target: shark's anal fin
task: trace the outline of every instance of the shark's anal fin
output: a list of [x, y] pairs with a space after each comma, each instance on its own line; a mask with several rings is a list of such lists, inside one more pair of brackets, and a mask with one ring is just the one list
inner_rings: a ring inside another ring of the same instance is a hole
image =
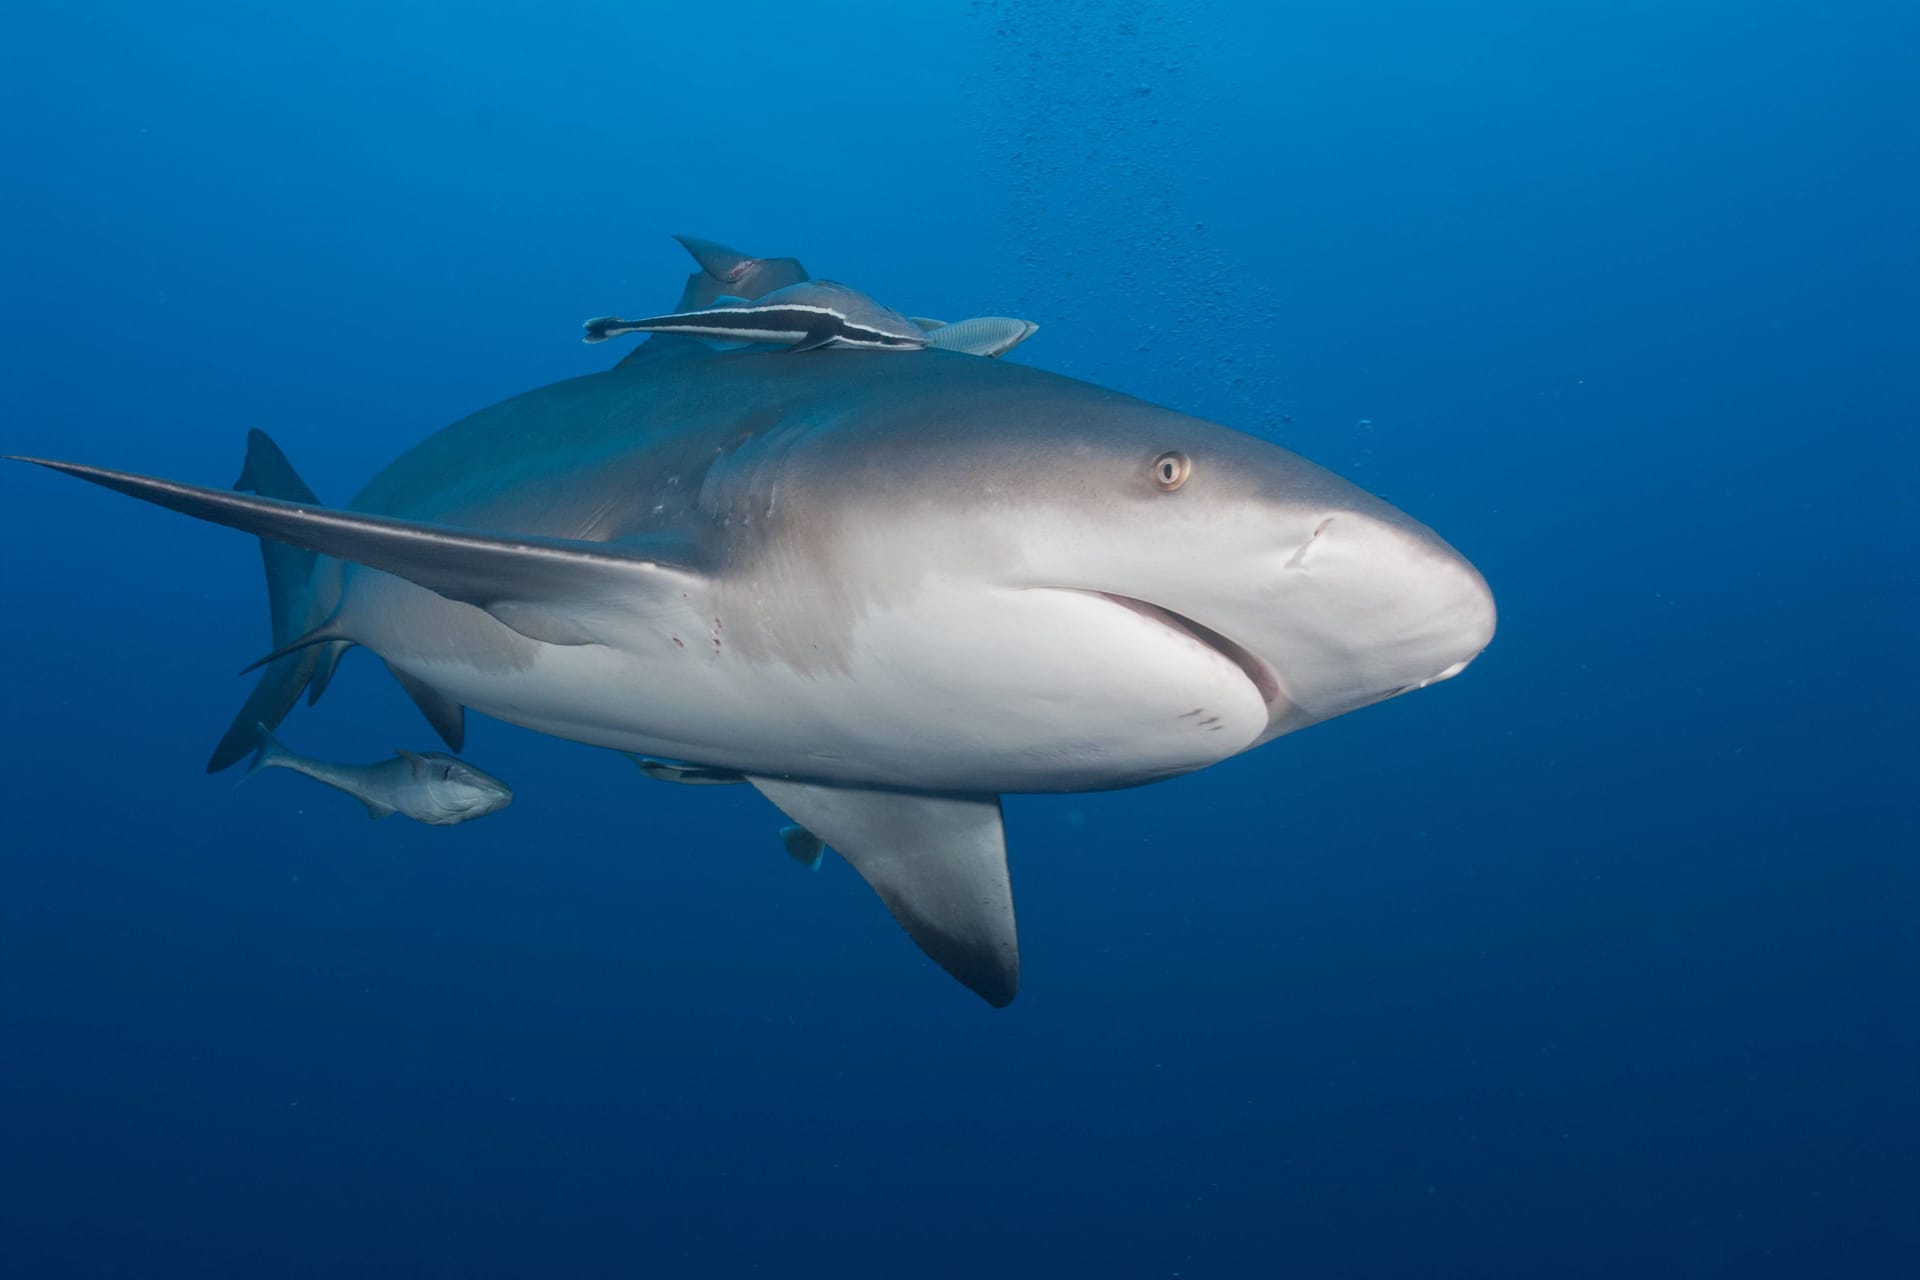
[[451, 752], [460, 752], [464, 746], [464, 709], [459, 702], [388, 663], [388, 670], [423, 714]]
[[[503, 624], [549, 643], [615, 643], [637, 623], [687, 611], [689, 595], [707, 586], [690, 541], [667, 533], [609, 543], [473, 530], [212, 489], [169, 480], [67, 462], [19, 458], [193, 517], [393, 574], [447, 598], [491, 611]], [[309, 664], [286, 698], [290, 706], [312, 672]], [[272, 724], [268, 714], [253, 717]]]
[[867, 790], [809, 784], [756, 776], [748, 780], [788, 816], [846, 859], [878, 894], [900, 924], [928, 956], [995, 1007], [1005, 1007], [1017, 993], [1019, 970], [1017, 935], [999, 797], [992, 795], [955, 795]]
[[316, 705], [330, 684], [340, 660], [353, 645], [351, 641], [337, 640], [328, 643], [321, 648], [316, 658], [316, 665], [308, 687], [308, 705]]

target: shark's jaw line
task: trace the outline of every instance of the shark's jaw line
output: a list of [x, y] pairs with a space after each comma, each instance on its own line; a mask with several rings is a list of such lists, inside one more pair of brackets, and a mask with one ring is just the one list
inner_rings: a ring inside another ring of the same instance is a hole
[[1185, 615], [1143, 599], [1105, 591], [1089, 592], [1122, 607], [1139, 616], [1188, 637], [1223, 658], [1237, 668], [1258, 693], [1263, 703], [1270, 709], [1283, 700], [1284, 696], [1277, 674], [1264, 660], [1247, 648]]

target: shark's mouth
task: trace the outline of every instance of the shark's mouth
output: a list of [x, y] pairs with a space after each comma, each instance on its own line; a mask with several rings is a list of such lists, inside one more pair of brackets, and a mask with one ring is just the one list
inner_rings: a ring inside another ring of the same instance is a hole
[[1218, 654], [1239, 669], [1270, 709], [1283, 700], [1283, 694], [1277, 674], [1264, 660], [1234, 641], [1184, 615], [1140, 599], [1107, 592], [1093, 593], [1148, 620], [1185, 636]]

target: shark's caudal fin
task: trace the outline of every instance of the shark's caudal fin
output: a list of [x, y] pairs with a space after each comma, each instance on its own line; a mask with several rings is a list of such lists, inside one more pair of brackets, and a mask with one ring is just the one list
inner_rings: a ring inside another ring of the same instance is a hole
[[[245, 758], [254, 745], [260, 726], [275, 727], [284, 719], [306, 689], [324, 655], [309, 649], [286, 654], [271, 661], [216, 747], [207, 765], [208, 772], [219, 772]], [[310, 550], [263, 538], [260, 543], [267, 583], [272, 636], [276, 650], [309, 630], [325, 617], [333, 602], [320, 600], [316, 584], [318, 556]], [[247, 456], [235, 490], [317, 507], [319, 501], [271, 439], [258, 429], [249, 431]]]

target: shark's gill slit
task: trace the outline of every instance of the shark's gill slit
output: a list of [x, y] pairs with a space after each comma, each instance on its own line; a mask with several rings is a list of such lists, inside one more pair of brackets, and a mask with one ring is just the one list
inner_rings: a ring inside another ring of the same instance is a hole
[[1272, 706], [1281, 698], [1278, 676], [1259, 657], [1230, 639], [1183, 615], [1143, 600], [1113, 593], [1096, 592], [1100, 597], [1170, 629], [1183, 634], [1218, 653], [1236, 666], [1255, 688], [1266, 705]]

